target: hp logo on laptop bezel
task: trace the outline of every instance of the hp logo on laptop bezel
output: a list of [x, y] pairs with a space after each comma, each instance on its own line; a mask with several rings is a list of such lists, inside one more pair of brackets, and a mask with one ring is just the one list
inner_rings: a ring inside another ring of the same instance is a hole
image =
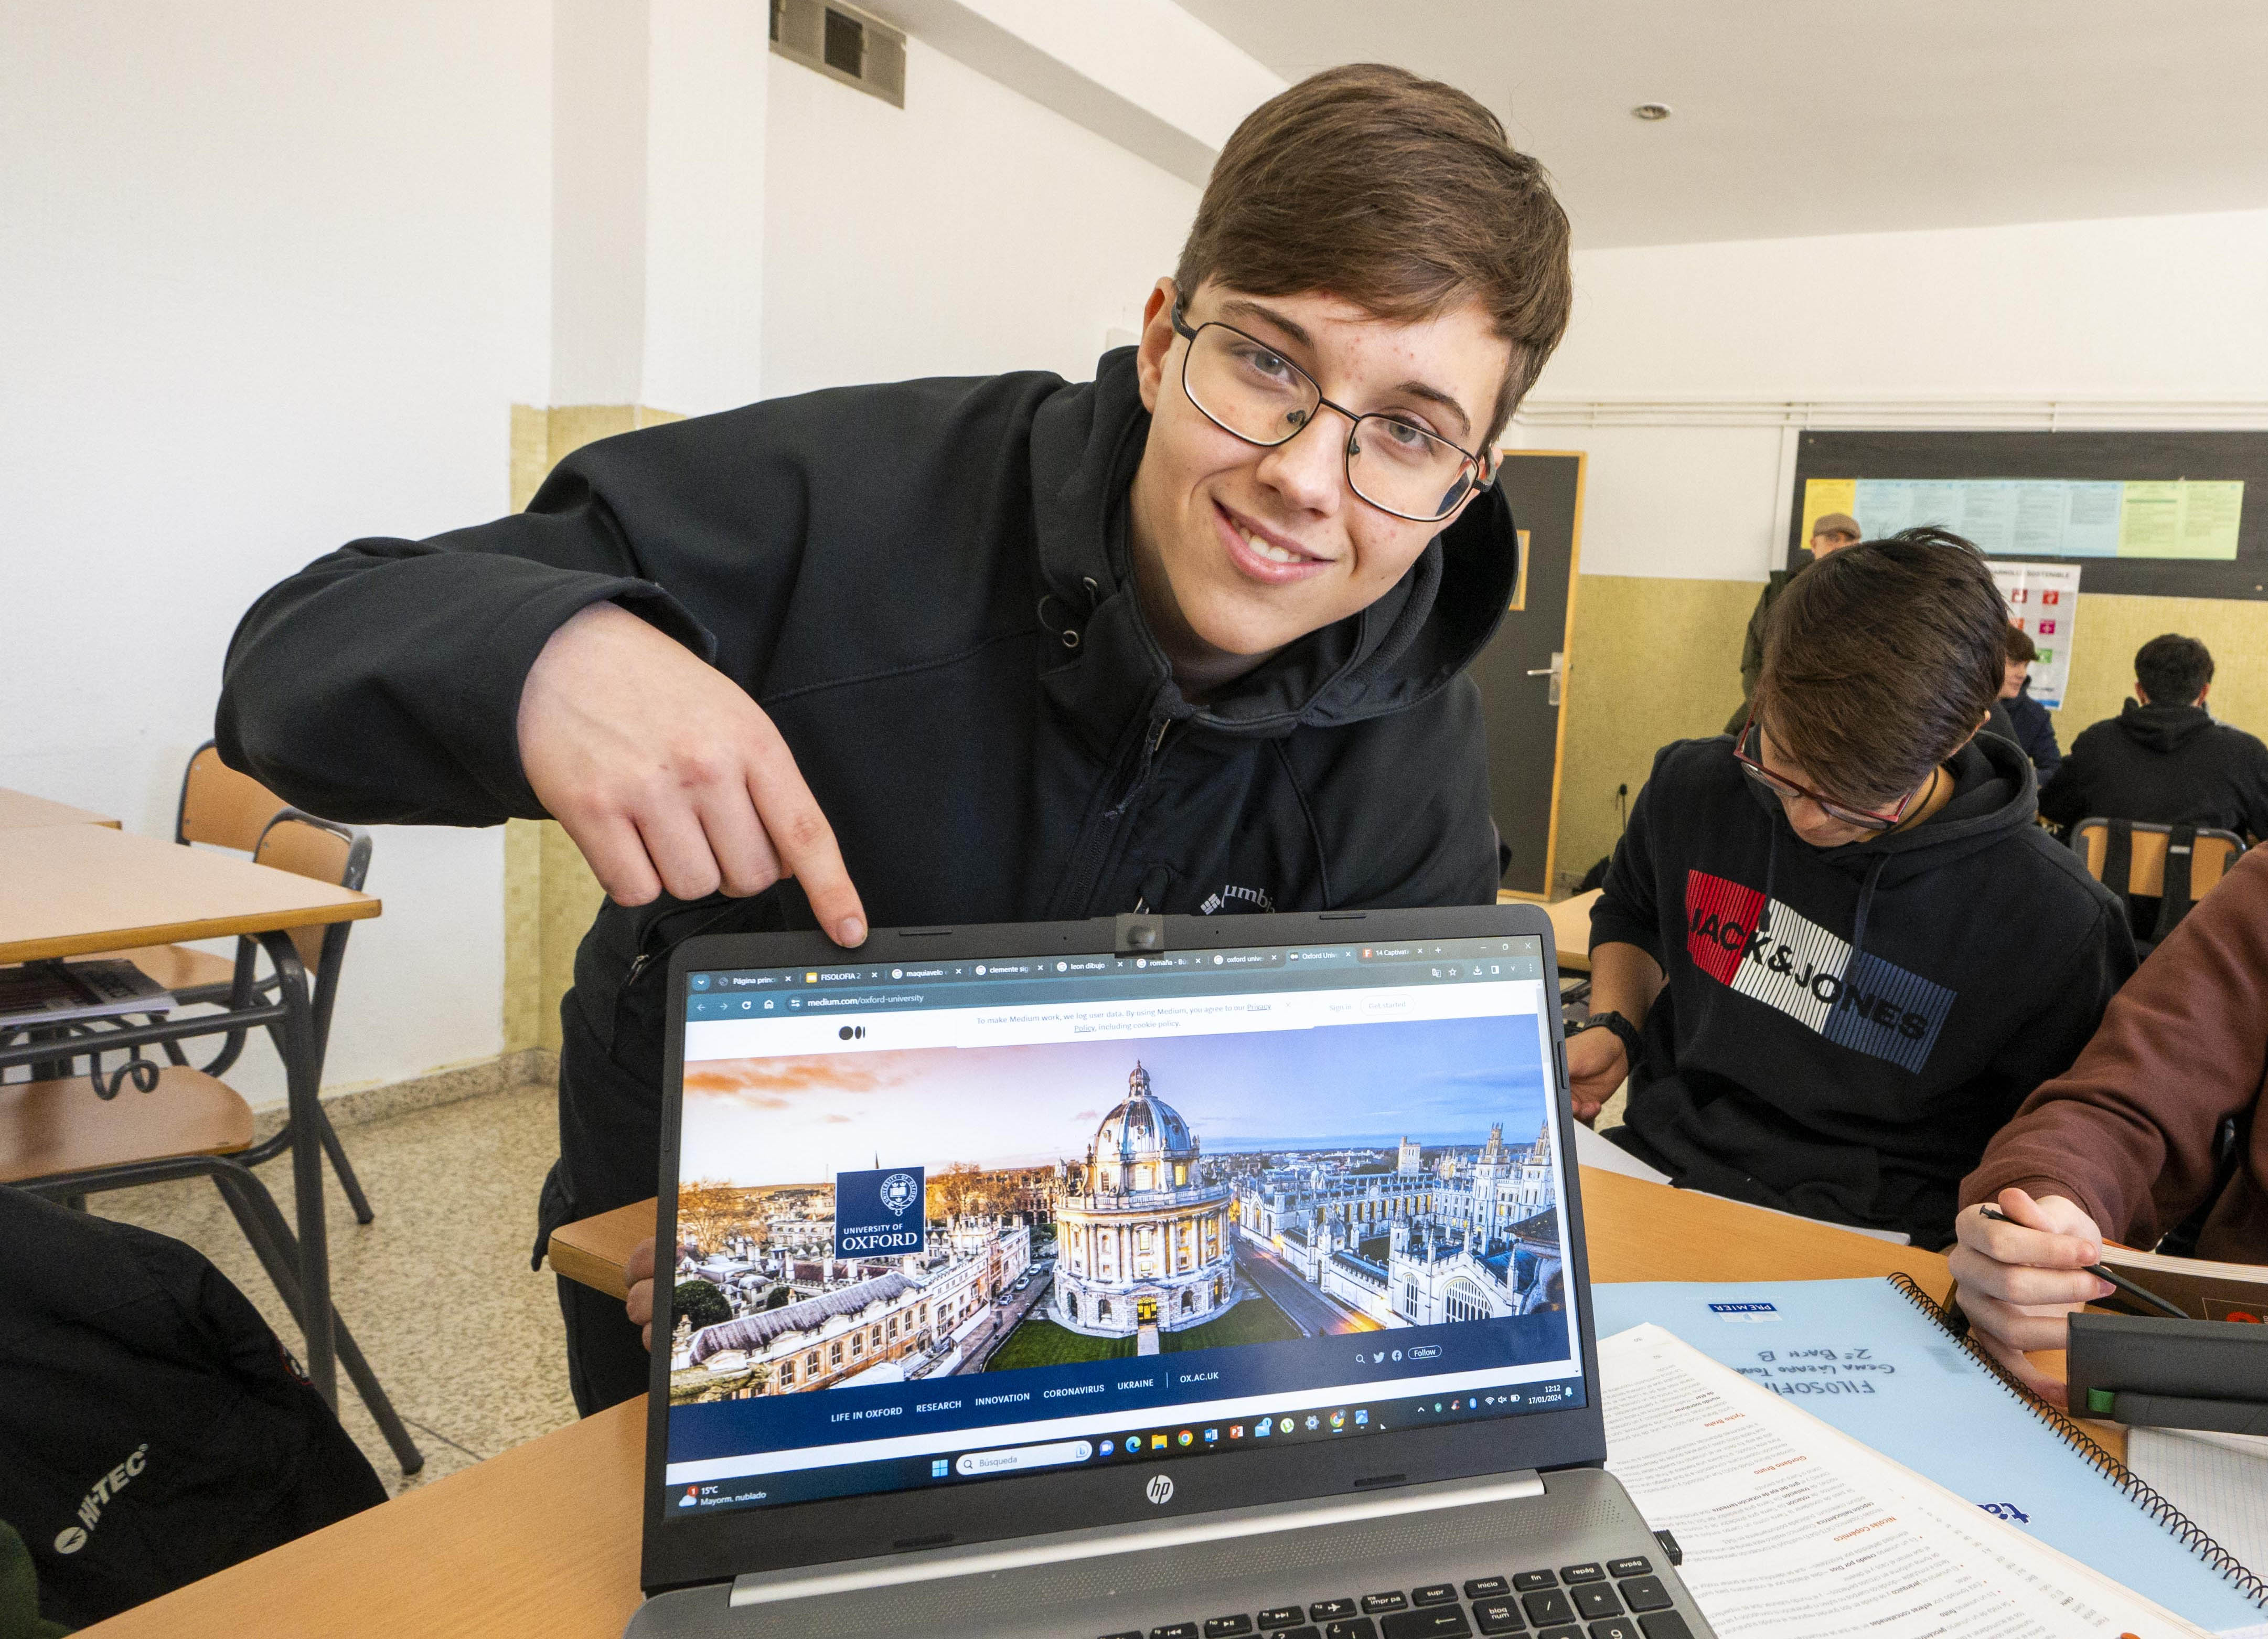
[[1146, 1485], [1145, 1494], [1149, 1502], [1154, 1505], [1162, 1506], [1172, 1499], [1175, 1490], [1174, 1480], [1166, 1473], [1158, 1473], [1152, 1476]]

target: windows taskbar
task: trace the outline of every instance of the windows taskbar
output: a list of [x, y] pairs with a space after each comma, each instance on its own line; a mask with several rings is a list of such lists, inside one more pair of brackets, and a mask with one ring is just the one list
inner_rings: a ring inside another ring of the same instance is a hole
[[1580, 1377], [1342, 1406], [1241, 1420], [1212, 1418], [1200, 1422], [1145, 1424], [1130, 1418], [1122, 1433], [1020, 1444], [996, 1442], [957, 1451], [668, 1486], [667, 1516], [684, 1518], [718, 1509], [779, 1506], [843, 1496], [909, 1490], [1072, 1468], [1089, 1469], [1210, 1455], [1225, 1451], [1366, 1436], [1436, 1424], [1574, 1407], [1583, 1402]]

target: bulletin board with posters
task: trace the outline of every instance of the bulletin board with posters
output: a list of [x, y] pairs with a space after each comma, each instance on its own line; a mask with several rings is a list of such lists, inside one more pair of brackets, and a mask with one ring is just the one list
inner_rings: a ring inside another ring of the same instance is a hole
[[2012, 560], [1987, 561], [2013, 624], [2033, 638], [2036, 654], [2028, 668], [2031, 698], [2050, 710], [2061, 710], [2068, 687], [2073, 653], [2082, 567], [2077, 565]]
[[1806, 432], [1800, 435], [1786, 560], [1791, 568], [1802, 561], [1813, 520], [1830, 511], [1851, 513], [1869, 538], [1921, 524], [1938, 524], [1973, 541], [1991, 560], [2039, 565], [2083, 565], [2088, 592], [2102, 594], [2268, 600], [2268, 431], [2141, 431], [2038, 432]]

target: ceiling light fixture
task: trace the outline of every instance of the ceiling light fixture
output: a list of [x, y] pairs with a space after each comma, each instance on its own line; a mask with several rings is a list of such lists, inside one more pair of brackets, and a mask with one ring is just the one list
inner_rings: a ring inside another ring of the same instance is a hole
[[1646, 122], [1659, 122], [1669, 118], [1674, 111], [1668, 105], [1658, 102], [1647, 102], [1638, 105], [1631, 110], [1634, 117]]

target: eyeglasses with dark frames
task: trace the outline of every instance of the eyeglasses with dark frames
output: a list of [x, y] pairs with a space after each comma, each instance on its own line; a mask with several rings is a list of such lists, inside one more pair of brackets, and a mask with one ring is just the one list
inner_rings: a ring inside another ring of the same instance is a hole
[[[1734, 743], [1734, 754], [1746, 773], [1755, 781], [1784, 798], [1808, 800], [1835, 819], [1870, 831], [1885, 833], [1900, 823], [1914, 796], [1911, 791], [1892, 809], [1886, 813], [1862, 808], [1823, 796], [1798, 782], [1765, 767], [1759, 759], [1762, 732], [1753, 708]], [[1753, 736], [1757, 753], [1749, 750]]]
[[1218, 320], [1190, 327], [1182, 300], [1172, 309], [1174, 331], [1188, 342], [1182, 371], [1183, 393], [1211, 423], [1245, 442], [1266, 448], [1285, 445], [1313, 424], [1320, 409], [1331, 409], [1351, 424], [1344, 454], [1348, 484], [1361, 499], [1395, 517], [1430, 523], [1447, 518], [1477, 488], [1486, 465], [1482, 458], [1421, 425], [1403, 412], [1358, 412], [1325, 398], [1317, 382], [1278, 348]]

